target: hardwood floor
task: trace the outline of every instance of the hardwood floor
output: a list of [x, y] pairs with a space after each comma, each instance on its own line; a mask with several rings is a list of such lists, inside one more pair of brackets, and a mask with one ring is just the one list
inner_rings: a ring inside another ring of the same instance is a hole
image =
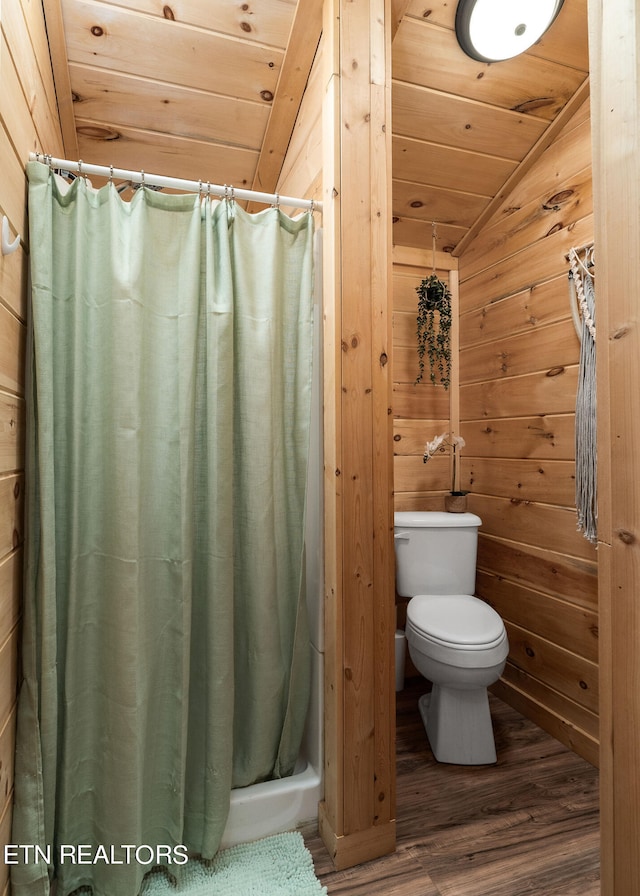
[[417, 708], [417, 700], [426, 688], [423, 680], [409, 681], [397, 701], [397, 848], [395, 854], [337, 873], [318, 834], [305, 837], [319, 878], [327, 887], [329, 896], [359, 896], [559, 896], [600, 896], [599, 865], [598, 771], [496, 697], [490, 697], [498, 761], [495, 766], [467, 767], [438, 764], [432, 756]]

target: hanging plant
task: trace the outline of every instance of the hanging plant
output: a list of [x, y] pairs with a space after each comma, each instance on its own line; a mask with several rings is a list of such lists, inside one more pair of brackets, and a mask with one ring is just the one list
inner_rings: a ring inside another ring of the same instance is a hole
[[419, 366], [419, 373], [415, 383], [421, 383], [425, 367], [425, 353], [428, 357], [431, 381], [436, 385], [438, 373], [440, 382], [447, 390], [450, 383], [451, 353], [450, 342], [451, 316], [451, 295], [447, 285], [434, 273], [425, 278], [416, 289], [418, 296], [417, 337], [417, 346]]

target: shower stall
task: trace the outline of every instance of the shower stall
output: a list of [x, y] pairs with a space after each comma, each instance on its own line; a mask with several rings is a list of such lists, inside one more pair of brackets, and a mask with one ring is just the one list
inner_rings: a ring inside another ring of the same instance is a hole
[[[163, 194], [144, 173], [131, 201], [124, 202], [108, 168], [108, 184], [94, 188], [83, 165], [80, 178], [48, 157], [28, 162], [32, 288], [28, 361], [29, 426], [25, 553], [24, 676], [19, 696], [13, 829], [16, 843], [91, 844], [183, 844], [191, 855], [211, 859], [220, 847], [292, 829], [316, 818], [322, 794], [323, 568], [320, 236], [314, 233], [313, 203], [301, 199], [311, 214], [287, 216], [275, 196], [271, 207], [251, 216], [231, 193], [214, 202], [215, 186], [175, 181], [178, 194]], [[129, 862], [73, 868], [56, 852], [50, 869], [25, 864], [11, 870], [16, 892], [53, 878], [63, 894], [85, 886], [122, 896], [139, 889], [145, 869]]]

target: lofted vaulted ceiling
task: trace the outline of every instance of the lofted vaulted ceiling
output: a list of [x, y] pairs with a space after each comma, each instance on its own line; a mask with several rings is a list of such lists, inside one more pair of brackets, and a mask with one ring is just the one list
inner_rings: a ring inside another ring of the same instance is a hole
[[[270, 191], [274, 190], [321, 33], [322, 0], [149, 0], [44, 0], [66, 152], [87, 162]], [[394, 241], [404, 246], [432, 246], [432, 222], [436, 222], [437, 248], [459, 253], [518, 179], [588, 96], [587, 0], [566, 0], [553, 26], [536, 45], [516, 59], [488, 65], [470, 59], [459, 49], [454, 30], [456, 0], [392, 0], [393, 72], [393, 195]]]

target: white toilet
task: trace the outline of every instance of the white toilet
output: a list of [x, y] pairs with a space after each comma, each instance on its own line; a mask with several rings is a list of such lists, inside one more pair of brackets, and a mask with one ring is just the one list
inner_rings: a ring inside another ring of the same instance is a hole
[[433, 754], [439, 762], [468, 765], [494, 764], [497, 758], [487, 692], [487, 687], [499, 678], [504, 668], [509, 649], [507, 636], [502, 619], [488, 604], [474, 596], [479, 517], [471, 513], [425, 512], [395, 512], [394, 533], [396, 557], [396, 586], [399, 595], [411, 598], [407, 608], [406, 635], [411, 659], [420, 673], [432, 683], [432, 691], [420, 698], [419, 707]]

